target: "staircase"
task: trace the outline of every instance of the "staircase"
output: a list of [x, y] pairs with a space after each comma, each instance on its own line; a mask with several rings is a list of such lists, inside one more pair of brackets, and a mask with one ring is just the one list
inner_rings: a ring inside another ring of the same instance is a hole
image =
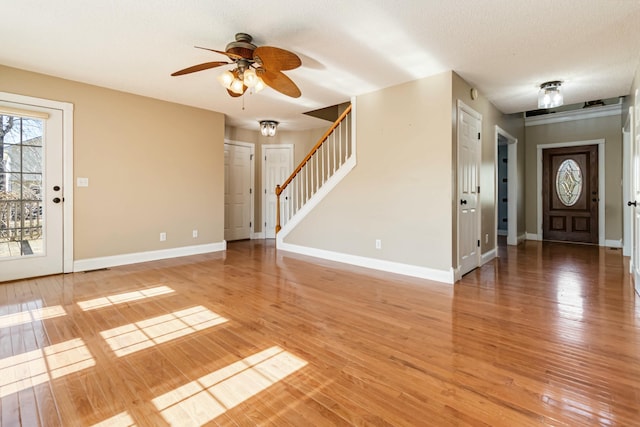
[[279, 241], [304, 218], [311, 209], [356, 165], [355, 146], [355, 140], [353, 132], [352, 103], [346, 109], [314, 146], [283, 184], [276, 186], [275, 192], [277, 197], [276, 210], [276, 233]]

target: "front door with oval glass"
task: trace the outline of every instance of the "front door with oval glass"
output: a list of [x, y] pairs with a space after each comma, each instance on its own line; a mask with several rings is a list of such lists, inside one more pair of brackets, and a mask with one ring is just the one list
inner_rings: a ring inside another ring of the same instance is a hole
[[594, 145], [584, 146], [543, 149], [543, 240], [567, 241], [598, 244], [598, 146]]

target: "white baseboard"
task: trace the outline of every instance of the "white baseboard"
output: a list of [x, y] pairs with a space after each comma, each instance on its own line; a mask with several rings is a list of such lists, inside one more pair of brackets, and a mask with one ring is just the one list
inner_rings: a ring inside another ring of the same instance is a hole
[[622, 240], [605, 240], [604, 246], [614, 248], [622, 248], [623, 246]]
[[[600, 246], [610, 247], [617, 248], [622, 248], [623, 246], [622, 240], [604, 240], [606, 241], [600, 243]], [[530, 233], [526, 233], [526, 240], [534, 240], [541, 241], [542, 239], [541, 235]]]
[[480, 266], [481, 266], [492, 260], [497, 257], [497, 249], [495, 248], [486, 252], [481, 255], [481, 261]]
[[86, 259], [74, 260], [74, 271], [78, 272], [131, 264], [194, 255], [222, 251], [226, 250], [226, 240], [222, 242], [160, 250], [119, 255]]
[[459, 266], [453, 269], [454, 280], [454, 283], [459, 281], [462, 277], [461, 270], [460, 266]]
[[526, 235], [526, 233], [524, 233], [517, 236], [517, 244], [521, 244], [522, 243], [526, 240], [527, 240]]
[[251, 234], [250, 239], [263, 239], [265, 238], [265, 234], [263, 230], [262, 232], [255, 232]]
[[418, 266], [353, 255], [290, 244], [277, 240], [277, 249], [328, 260], [357, 266], [399, 274], [450, 284], [454, 284], [454, 270], [444, 271]]

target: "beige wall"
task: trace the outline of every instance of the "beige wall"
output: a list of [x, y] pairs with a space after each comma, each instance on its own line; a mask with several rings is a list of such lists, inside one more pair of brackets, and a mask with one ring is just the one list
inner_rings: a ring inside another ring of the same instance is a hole
[[[0, 66], [0, 91], [66, 102], [74, 103], [74, 177], [89, 177], [89, 188], [74, 188], [74, 256], [76, 260], [219, 242], [223, 241], [223, 156], [224, 116], [219, 113], [198, 109], [16, 69]], [[159, 242], [159, 232], [167, 232], [167, 242]], [[199, 239], [192, 239], [192, 229], [199, 229]]]
[[527, 184], [526, 201], [526, 224], [528, 233], [537, 234], [537, 197], [539, 190], [537, 186], [537, 145], [542, 144], [605, 139], [605, 239], [619, 241], [622, 237], [622, 130], [622, 120], [621, 115], [611, 116], [526, 127], [526, 180]]
[[[445, 73], [392, 87], [358, 97], [356, 102], [357, 166], [285, 239], [286, 243], [446, 271], [450, 271], [452, 264], [452, 211], [451, 172], [452, 168], [451, 99], [452, 72]], [[382, 240], [382, 250], [375, 250], [375, 239]]]
[[294, 168], [298, 165], [332, 124], [322, 120], [318, 120], [320, 125], [326, 122], [325, 126], [320, 128], [302, 131], [283, 131], [279, 130], [274, 137], [263, 137], [258, 130], [250, 130], [229, 126], [225, 126], [225, 139], [232, 141], [251, 143], [255, 144], [256, 161], [254, 167], [255, 167], [254, 198], [254, 213], [255, 223], [254, 232], [258, 233], [263, 230], [262, 209], [262, 196], [264, 193], [262, 187], [262, 160], [264, 156], [262, 148], [265, 145], [292, 144], [294, 147]]
[[[525, 230], [524, 183], [525, 169], [524, 144], [524, 122], [521, 115], [503, 115], [481, 92], [474, 101], [471, 97], [471, 86], [455, 73], [453, 73], [453, 79], [452, 100], [453, 104], [452, 119], [453, 139], [452, 145], [454, 158], [456, 153], [457, 139], [457, 103], [458, 99], [482, 115], [482, 146], [480, 180], [481, 220], [481, 252], [485, 253], [495, 248], [497, 227], [496, 222], [496, 158], [497, 144], [495, 130], [496, 125], [518, 140], [518, 156], [517, 160], [518, 180], [517, 186], [518, 198], [518, 209], [517, 226], [518, 234], [524, 234]], [[454, 251], [453, 256], [456, 260], [455, 245], [457, 241], [456, 230], [454, 225]], [[453, 212], [454, 213], [453, 224], [456, 224], [456, 205]]]

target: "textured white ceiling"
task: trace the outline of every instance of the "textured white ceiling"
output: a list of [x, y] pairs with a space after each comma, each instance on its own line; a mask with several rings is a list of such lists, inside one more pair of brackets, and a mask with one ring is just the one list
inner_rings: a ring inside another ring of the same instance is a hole
[[[627, 95], [640, 58], [640, 0], [295, 0], [228, 1], [210, 0], [18, 0], [0, 0], [0, 63], [6, 65], [226, 113], [228, 124], [256, 130], [257, 120], [268, 118], [282, 122], [281, 129], [302, 129], [325, 126], [324, 122], [300, 114], [346, 101], [351, 97], [451, 69], [457, 72], [507, 114], [536, 108], [537, 87], [547, 80], [564, 80], [565, 104]], [[253, 35], [255, 44], [276, 46], [293, 51], [301, 57], [303, 66], [286, 73], [300, 86], [302, 97], [294, 100], [270, 89], [248, 96], [231, 99], [216, 81], [220, 68], [173, 78], [170, 73], [194, 64], [226, 59], [218, 54], [193, 48], [197, 45], [223, 50], [239, 31]]]

